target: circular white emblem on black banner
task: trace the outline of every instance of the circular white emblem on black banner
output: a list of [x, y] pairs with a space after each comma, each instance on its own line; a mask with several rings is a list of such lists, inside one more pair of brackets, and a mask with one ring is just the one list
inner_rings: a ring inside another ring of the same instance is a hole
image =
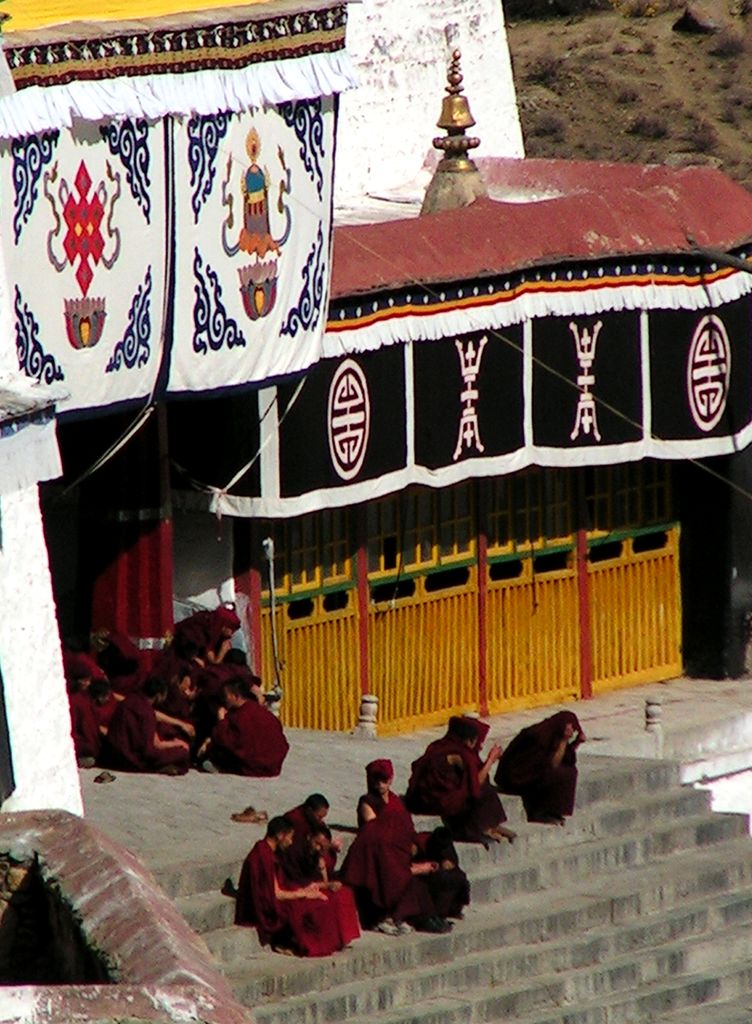
[[731, 349], [725, 326], [719, 318], [713, 315], [706, 315], [699, 323], [694, 333], [689, 353], [687, 368], [687, 386], [690, 409], [695, 422], [700, 429], [706, 432], [714, 428], [724, 413], [728, 397], [731, 366]]
[[335, 470], [342, 479], [350, 480], [360, 471], [365, 457], [370, 431], [370, 403], [366, 378], [360, 366], [353, 359], [347, 359], [338, 368], [330, 385], [328, 403], [328, 432], [330, 453]]

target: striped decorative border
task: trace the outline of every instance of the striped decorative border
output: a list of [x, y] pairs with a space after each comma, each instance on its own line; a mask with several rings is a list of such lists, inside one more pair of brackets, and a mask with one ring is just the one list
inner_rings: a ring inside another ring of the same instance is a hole
[[681, 263], [674, 256], [671, 263], [658, 259], [648, 263], [627, 262], [610, 266], [558, 265], [556, 269], [532, 269], [489, 279], [445, 284], [424, 284], [417, 281], [412, 285], [360, 296], [333, 300], [328, 311], [327, 334], [369, 327], [408, 317], [420, 317], [507, 304], [527, 296], [564, 294], [586, 296], [606, 289], [643, 288], [651, 286], [674, 287], [710, 286], [738, 274], [738, 270], [711, 264], [698, 264], [691, 256]]
[[272, 18], [192, 28], [142, 32], [101, 39], [83, 39], [6, 48], [5, 52], [16, 87], [64, 85], [74, 81], [103, 80], [124, 76], [140, 76], [164, 73], [177, 74], [207, 69], [240, 69], [252, 64], [345, 49], [346, 5], [337, 5], [323, 10], [283, 15]]

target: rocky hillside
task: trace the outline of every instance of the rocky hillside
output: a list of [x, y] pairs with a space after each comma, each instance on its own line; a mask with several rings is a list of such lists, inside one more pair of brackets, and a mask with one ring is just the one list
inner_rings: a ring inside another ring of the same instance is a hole
[[[717, 166], [748, 187], [752, 187], [752, 4], [744, 0], [722, 0], [688, 8], [670, 0], [508, 0], [504, 4], [527, 156], [667, 163], [677, 166], [703, 162]], [[681, 18], [683, 30], [674, 27]]]

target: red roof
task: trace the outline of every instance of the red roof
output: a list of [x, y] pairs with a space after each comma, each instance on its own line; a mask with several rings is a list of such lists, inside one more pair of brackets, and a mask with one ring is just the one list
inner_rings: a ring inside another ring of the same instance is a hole
[[719, 171], [706, 166], [676, 169], [663, 166], [496, 158], [476, 161], [493, 196], [552, 193], [556, 196], [535, 201], [503, 201], [498, 198], [480, 199], [468, 207], [428, 216], [370, 224], [335, 227], [331, 299], [398, 288], [417, 283], [437, 283], [482, 278], [532, 266], [634, 255], [691, 253], [695, 245], [727, 251], [752, 241], [752, 194]]

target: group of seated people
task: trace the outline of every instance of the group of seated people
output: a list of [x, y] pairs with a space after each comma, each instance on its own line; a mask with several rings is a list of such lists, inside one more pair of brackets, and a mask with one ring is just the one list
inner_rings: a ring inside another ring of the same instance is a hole
[[259, 777], [279, 776], [289, 746], [278, 718], [269, 710], [258, 678], [249, 670], [244, 652], [232, 647], [232, 636], [241, 626], [235, 611], [224, 605], [210, 611], [198, 611], [176, 625], [173, 640], [150, 669], [144, 665], [141, 653], [123, 634], [110, 633], [95, 654], [64, 648], [63, 657], [70, 706], [72, 734], [79, 766], [181, 776], [193, 765], [208, 771]]
[[302, 805], [269, 820], [265, 836], [256, 843], [243, 863], [236, 893], [235, 924], [257, 927], [260, 942], [278, 952], [307, 956], [325, 956], [345, 947], [360, 935], [361, 926], [395, 936], [418, 930], [435, 933], [448, 932], [469, 901], [469, 883], [459, 864], [448, 830], [442, 827], [428, 833], [418, 833], [401, 799], [390, 789], [393, 776], [391, 761], [377, 760], [366, 767], [368, 792], [358, 801], [358, 832], [339, 870], [335, 866], [341, 847], [324, 822], [330, 805], [322, 794], [311, 794]]
[[[282, 953], [322, 957], [345, 947], [365, 928], [396, 936], [416, 931], [447, 933], [469, 903], [470, 887], [454, 846], [454, 841], [491, 843], [514, 839], [514, 834], [502, 824], [507, 820], [498, 792], [520, 795], [529, 821], [560, 825], [573, 813], [577, 778], [576, 751], [585, 738], [574, 713], [560, 712], [520, 732], [503, 752], [495, 743], [484, 760], [479, 753], [489, 726], [470, 716], [454, 716], [445, 737], [430, 744], [424, 754], [414, 762], [404, 800], [393, 791], [394, 771], [389, 759], [374, 760], [366, 766], [367, 791], [357, 803], [357, 833], [338, 871], [335, 864], [341, 847], [324, 822], [330, 806], [323, 794], [311, 794], [302, 805], [269, 821], [265, 836], [256, 843], [243, 863], [236, 898], [236, 924], [257, 927], [260, 942]], [[440, 816], [442, 824], [430, 832], [416, 832], [411, 813]], [[488, 776], [495, 765], [494, 786]]]

